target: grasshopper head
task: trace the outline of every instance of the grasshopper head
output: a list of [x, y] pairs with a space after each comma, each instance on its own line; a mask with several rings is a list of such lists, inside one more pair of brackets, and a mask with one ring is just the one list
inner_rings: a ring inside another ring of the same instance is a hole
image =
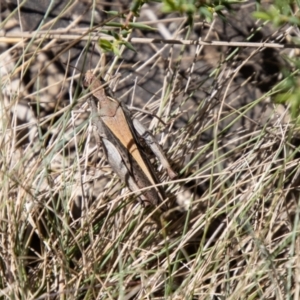
[[95, 78], [94, 79], [94, 75], [92, 70], [88, 70], [85, 74], [83, 78], [83, 87], [86, 88], [90, 87], [93, 82]]

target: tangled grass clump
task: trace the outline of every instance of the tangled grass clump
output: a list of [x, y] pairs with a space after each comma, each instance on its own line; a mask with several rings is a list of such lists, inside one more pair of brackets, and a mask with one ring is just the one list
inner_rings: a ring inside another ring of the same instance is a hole
[[[98, 60], [108, 75], [122, 74], [119, 82], [115, 83], [116, 96], [131, 107], [138, 107], [134, 114], [155, 134], [172, 165], [180, 175], [171, 181], [153, 157], [152, 161], [164, 187], [171, 196], [168, 205], [176, 208], [166, 214], [165, 230], [152, 220], [151, 214], [140, 205], [135, 194], [129, 191], [112, 172], [106, 161], [102, 150], [93, 138], [90, 114], [80, 84], [80, 77], [69, 62], [61, 51], [71, 36], [71, 31], [54, 30], [50, 33], [60, 35], [65, 41], [50, 39], [41, 27], [35, 32], [20, 33], [26, 42], [14, 36], [14, 45], [7, 32], [7, 46], [2, 45], [1, 86], [1, 101], [0, 278], [0, 295], [5, 299], [50, 299], [62, 297], [66, 299], [208, 299], [279, 299], [299, 296], [299, 236], [299, 129], [286, 110], [270, 101], [276, 92], [280, 77], [280, 68], [285, 62], [279, 58], [279, 52], [265, 48], [263, 42], [259, 48], [224, 47], [219, 49], [213, 46], [160, 44], [151, 41], [152, 36], [169, 34], [175, 39], [197, 40], [199, 32], [209, 41], [218, 35], [228, 41], [232, 37], [237, 26], [226, 24], [227, 40], [222, 31], [223, 21], [218, 17], [210, 24], [197, 21], [191, 27], [186, 18], [166, 16], [148, 24], [141, 14], [139, 22], [151, 27], [159, 24], [157, 33], [137, 26], [130, 32], [136, 53], [125, 43], [110, 44], [118, 49], [118, 55], [106, 53], [99, 46], [86, 48], [78, 65], [86, 69], [90, 68], [88, 59]], [[79, 44], [94, 39], [94, 27], [89, 37], [76, 27]], [[252, 17], [241, 9], [229, 18], [250, 22], [244, 15]], [[250, 28], [252, 37], [265, 34], [264, 30]], [[143, 7], [143, 13], [150, 18], [153, 7]], [[103, 22], [102, 27], [107, 32], [112, 30], [112, 24]], [[271, 73], [268, 59], [277, 62]], [[148, 44], [143, 44], [143, 39], [149, 38]]]

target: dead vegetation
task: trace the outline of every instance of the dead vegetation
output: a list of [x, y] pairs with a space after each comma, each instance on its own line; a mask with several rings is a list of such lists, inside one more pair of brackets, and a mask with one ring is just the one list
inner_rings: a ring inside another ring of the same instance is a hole
[[[83, 21], [91, 10], [82, 10], [82, 19], [66, 30], [50, 29], [60, 34], [61, 39], [47, 38], [45, 29], [36, 27], [38, 34], [27, 32], [31, 37], [11, 39], [16, 24], [8, 9], [3, 14], [2, 24], [7, 30], [1, 41], [1, 113], [0, 266], [0, 294], [5, 299], [268, 299], [297, 298], [300, 293], [299, 278], [299, 138], [297, 125], [291, 121], [288, 111], [271, 101], [281, 77], [280, 68], [286, 64], [279, 49], [230, 47], [141, 43], [134, 43], [135, 52], [120, 45], [120, 57], [102, 51], [83, 40], [68, 49], [70, 34], [77, 34], [79, 39], [89, 29]], [[98, 61], [110, 76], [121, 74], [121, 79], [114, 83], [117, 97], [131, 106], [148, 111], [163, 121], [139, 111], [134, 114], [155, 133], [174, 168], [179, 174], [177, 179], [170, 181], [155, 160], [156, 167], [166, 190], [174, 196], [168, 205], [180, 207], [164, 218], [169, 222], [166, 232], [151, 220], [151, 212], [145, 212], [133, 193], [129, 192], [111, 171], [93, 138], [89, 113], [77, 70], [95, 68]], [[134, 29], [130, 37], [174, 39], [236, 41], [285, 43], [285, 36], [292, 33], [293, 28], [284, 27], [276, 31], [252, 20], [250, 12], [255, 8], [250, 1], [226, 16], [229, 21], [224, 23], [218, 16], [209, 24], [196, 18], [192, 30], [186, 18], [175, 14], [161, 15], [157, 5], [144, 6], [137, 21], [158, 29], [157, 31]], [[101, 28], [114, 30], [101, 19]], [[89, 1], [77, 1], [86, 9]], [[100, 4], [92, 9], [95, 14], [102, 8]], [[63, 12], [54, 19], [63, 19]]]

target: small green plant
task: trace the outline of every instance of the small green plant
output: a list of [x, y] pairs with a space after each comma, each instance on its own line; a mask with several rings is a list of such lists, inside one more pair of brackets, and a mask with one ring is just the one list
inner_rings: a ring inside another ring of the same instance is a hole
[[[290, 106], [290, 111], [292, 119], [297, 121], [299, 123], [300, 119], [298, 118], [300, 110], [300, 84], [299, 69], [295, 70], [297, 71], [292, 72], [286, 69], [285, 68], [282, 72], [284, 76], [285, 79], [281, 81], [277, 88], [279, 90], [278, 94], [275, 95], [274, 99], [276, 103], [284, 104]], [[297, 65], [299, 62], [298, 60]]]
[[[299, 80], [300, 60], [296, 58], [286, 57], [287, 65], [282, 70], [283, 79], [276, 87], [277, 93], [274, 97], [274, 101], [277, 103], [285, 104], [290, 106], [290, 113], [293, 120], [298, 119], [300, 108], [300, 93]], [[300, 1], [275, 0], [270, 6], [262, 7], [258, 2], [257, 9], [253, 14], [254, 17], [265, 22], [271, 22], [276, 27], [291, 25], [294, 26], [300, 26], [300, 20], [299, 9], [295, 9], [300, 6]], [[293, 44], [298, 45], [300, 44], [298, 36], [290, 37]]]
[[295, 25], [300, 25], [299, 12], [295, 15], [293, 11], [293, 8], [292, 3], [296, 2], [294, 1], [283, 1], [279, 0], [281, 1], [275, 1], [274, 5], [271, 5], [271, 6], [267, 8], [263, 8], [259, 7], [259, 10], [253, 13], [253, 16], [258, 19], [265, 21], [269, 21], [273, 23], [276, 27], [288, 24]]
[[169, 0], [163, 0], [163, 4], [162, 11], [166, 13], [175, 12], [188, 15], [190, 17], [197, 14], [204, 18], [209, 22], [213, 19], [213, 14], [216, 13], [222, 17], [224, 16], [222, 12], [225, 9], [230, 10], [232, 4], [245, 2], [243, 1], [216, 1], [218, 0], [213, 1], [209, 1], [205, 0], [201, 1], [195, 1]]

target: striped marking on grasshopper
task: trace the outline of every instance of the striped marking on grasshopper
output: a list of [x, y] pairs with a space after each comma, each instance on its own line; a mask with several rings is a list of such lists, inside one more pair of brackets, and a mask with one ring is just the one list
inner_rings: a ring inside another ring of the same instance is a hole
[[155, 185], [156, 183], [152, 175], [139, 150], [134, 137], [130, 128], [128, 124], [128, 121], [120, 104], [117, 100], [110, 97], [106, 95], [103, 85], [100, 80], [96, 78], [91, 70], [86, 72], [84, 79], [84, 87], [89, 88], [93, 96], [98, 99], [98, 106], [99, 104], [98, 112], [101, 118], [104, 123], [111, 131], [128, 151], [136, 161], [144, 173], [147, 177], [151, 184]]

